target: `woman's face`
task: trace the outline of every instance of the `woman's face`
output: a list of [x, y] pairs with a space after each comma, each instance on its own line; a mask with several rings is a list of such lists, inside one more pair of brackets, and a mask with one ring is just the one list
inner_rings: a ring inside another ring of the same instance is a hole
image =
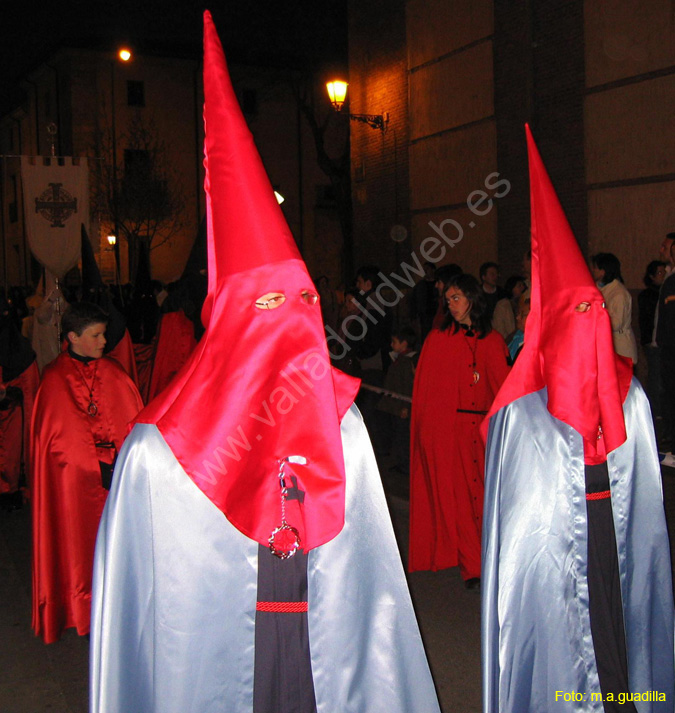
[[591, 269], [591, 273], [592, 271], [593, 278], [596, 283], [603, 282], [605, 275], [605, 270], [598, 268], [596, 264], [592, 262]]
[[526, 289], [525, 283], [519, 280], [512, 289], [512, 299], [516, 299], [520, 297]]
[[445, 298], [450, 312], [455, 321], [464, 324], [470, 325], [471, 323], [469, 316], [472, 306], [470, 301], [461, 290], [456, 287], [452, 286], [445, 292]]

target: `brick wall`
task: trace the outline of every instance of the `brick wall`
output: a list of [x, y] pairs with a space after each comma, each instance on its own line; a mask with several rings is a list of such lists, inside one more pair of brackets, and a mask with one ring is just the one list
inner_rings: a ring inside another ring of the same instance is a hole
[[523, 125], [528, 122], [574, 233], [585, 253], [588, 243], [585, 181], [583, 108], [584, 96], [584, 42], [583, 2], [579, 0], [551, 3], [540, 3], [523, 0], [496, 0], [494, 49], [495, 101], [499, 172], [511, 182], [511, 192], [500, 203], [498, 216], [499, 254], [502, 276], [521, 272], [522, 256], [529, 247], [529, 183], [525, 137]]
[[[385, 133], [355, 121], [351, 122], [352, 189], [354, 218], [354, 266], [371, 263], [379, 265], [384, 271], [392, 271], [410, 250], [410, 237], [408, 145], [409, 137], [407, 68], [406, 62], [405, 2], [401, 0], [376, 0], [366, 3], [349, 0], [349, 104], [347, 108], [351, 113], [376, 114], [389, 113], [389, 121]], [[399, 240], [403, 234], [400, 225], [409, 235], [402, 241], [392, 240], [392, 229]]]

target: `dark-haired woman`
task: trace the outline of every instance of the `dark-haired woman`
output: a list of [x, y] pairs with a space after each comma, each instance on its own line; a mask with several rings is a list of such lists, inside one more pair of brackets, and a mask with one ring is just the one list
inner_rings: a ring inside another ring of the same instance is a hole
[[436, 570], [458, 566], [468, 588], [479, 586], [483, 488], [484, 450], [479, 431], [480, 424], [508, 373], [508, 351], [502, 336], [491, 330], [480, 285], [471, 275], [461, 275], [453, 280], [445, 292], [447, 314], [442, 328], [431, 332], [424, 345], [415, 377], [412, 412], [411, 437], [410, 547], [409, 570]]
[[632, 327], [632, 297], [624, 285], [618, 258], [613, 253], [598, 253], [591, 258], [591, 269], [594, 279], [603, 295], [610, 318], [615, 352], [632, 360], [633, 364], [637, 363], [638, 357], [636, 340]]

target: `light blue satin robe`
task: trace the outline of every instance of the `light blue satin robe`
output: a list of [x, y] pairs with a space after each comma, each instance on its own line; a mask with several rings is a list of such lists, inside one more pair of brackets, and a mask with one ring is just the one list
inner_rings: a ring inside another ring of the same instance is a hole
[[[258, 544], [239, 532], [186, 475], [154, 425], [136, 425], [125, 443], [115, 470], [114, 483], [101, 521], [95, 556], [91, 638], [91, 713], [246, 713], [252, 711]], [[346, 470], [346, 517], [344, 529], [329, 543], [311, 551], [308, 558], [308, 616], [311, 662], [318, 713], [439, 713], [438, 701], [422, 644], [371, 445], [359, 413], [354, 406], [343, 418], [342, 433]]]
[[[600, 692], [589, 618], [587, 574], [587, 525], [582, 437], [575, 430], [548, 414], [547, 393], [545, 389], [508, 404], [491, 418], [487, 448], [483, 534], [482, 622], [483, 706], [484, 713], [603, 712], [602, 703], [591, 696]], [[638, 713], [673, 713], [675, 697], [673, 601], [669, 544], [664, 513], [660, 471], [648, 402], [638, 382], [634, 379], [624, 406], [627, 441], [607, 457], [624, 611], [630, 692], [643, 694], [649, 691], [666, 694], [666, 702], [636, 701]], [[555, 692], [582, 694], [583, 700], [566, 700]]]

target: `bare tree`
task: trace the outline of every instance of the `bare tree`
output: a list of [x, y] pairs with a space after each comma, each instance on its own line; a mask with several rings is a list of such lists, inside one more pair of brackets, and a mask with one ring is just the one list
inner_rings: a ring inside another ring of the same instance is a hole
[[[95, 153], [105, 158], [93, 163], [91, 190], [92, 203], [99, 216], [114, 226], [118, 239], [123, 238], [129, 246], [130, 276], [133, 283], [137, 270], [141, 243], [147, 248], [147, 253], [170, 240], [184, 229], [184, 195], [181, 179], [171, 167], [167, 146], [161, 139], [154, 123], [143, 119], [140, 113], [131, 119], [125, 131], [115, 137], [110, 127], [97, 130], [95, 138]], [[123, 160], [117, 160], [117, 146], [124, 147]]]

